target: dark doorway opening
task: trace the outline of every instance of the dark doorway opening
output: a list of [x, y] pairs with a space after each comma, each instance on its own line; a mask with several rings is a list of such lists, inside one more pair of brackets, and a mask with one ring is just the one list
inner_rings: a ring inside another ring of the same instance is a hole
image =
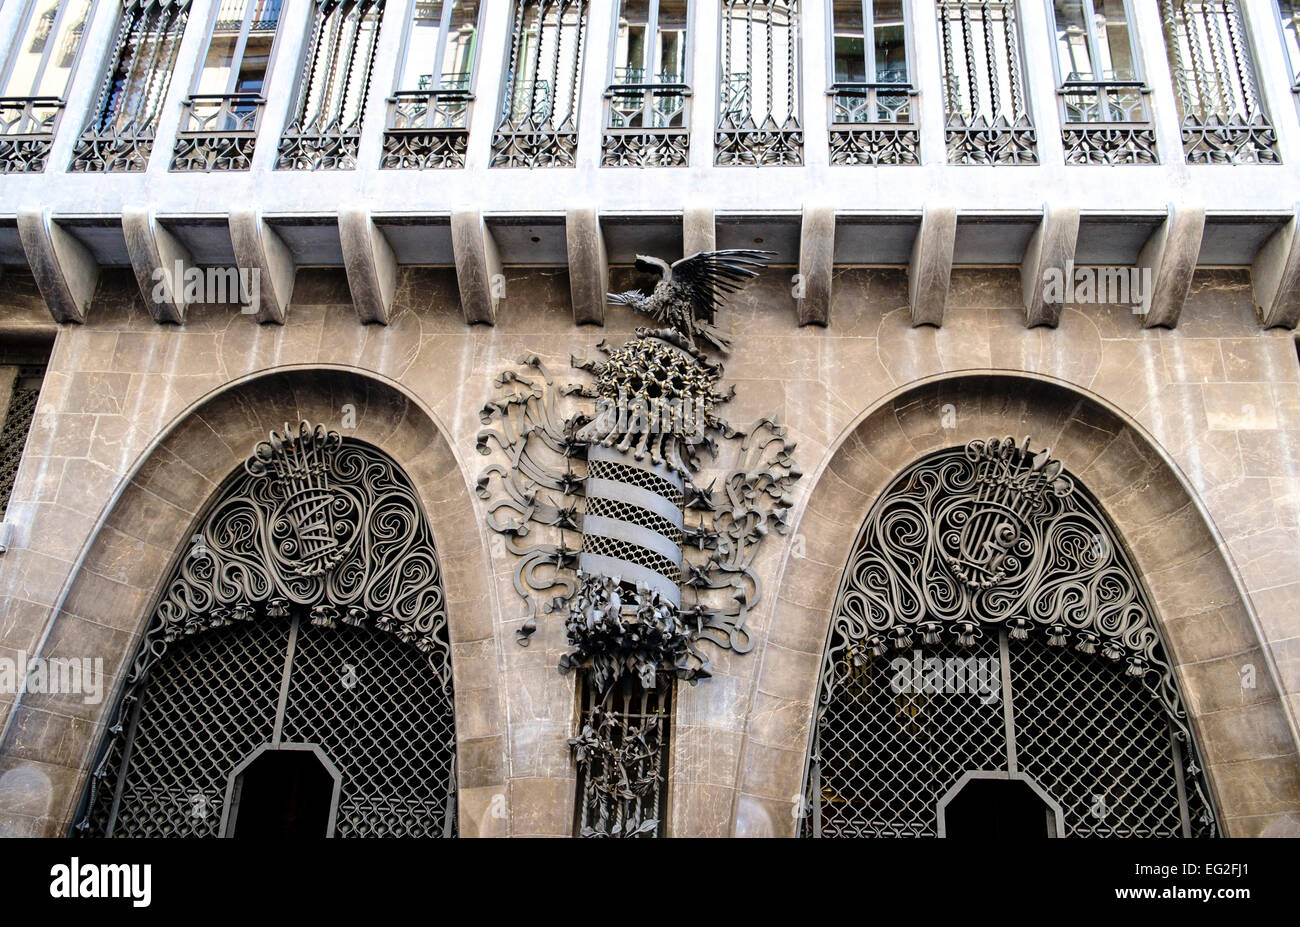
[[1023, 840], [1046, 838], [1055, 835], [1055, 818], [1049, 807], [1025, 781], [1011, 779], [971, 779], [948, 804], [944, 815], [946, 836], [957, 839], [965, 838]]
[[242, 773], [235, 789], [230, 824], [230, 837], [279, 840], [322, 838], [328, 836], [335, 780], [315, 753], [309, 750], [269, 750], [256, 758]]

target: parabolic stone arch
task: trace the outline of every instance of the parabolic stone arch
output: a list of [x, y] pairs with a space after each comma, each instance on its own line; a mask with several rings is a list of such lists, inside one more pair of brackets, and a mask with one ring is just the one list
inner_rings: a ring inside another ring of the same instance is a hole
[[[102, 704], [86, 705], [75, 695], [30, 695], [33, 704], [76, 719], [84, 738], [67, 761], [69, 773], [52, 781], [49, 805], [54, 833], [66, 833], [75, 815], [90, 770], [143, 632], [195, 529], [233, 473], [240, 472], [255, 446], [287, 423], [312, 422], [340, 431], [351, 444], [379, 449], [408, 480], [433, 537], [444, 594], [454, 696], [459, 834], [472, 837], [493, 826], [487, 807], [505, 788], [504, 736], [497, 707], [500, 691], [491, 613], [491, 570], [463, 471], [448, 441], [429, 413], [393, 384], [355, 371], [317, 368], [282, 369], [234, 383], [196, 404], [155, 440], [113, 501], [61, 601], [45, 645], [44, 657], [81, 655], [93, 645], [110, 676]], [[33, 754], [22, 730], [13, 730], [4, 748], [9, 755]]]
[[[818, 476], [795, 531], [803, 550], [787, 559], [757, 685], [758, 692], [741, 763], [735, 834], [791, 836], [796, 832], [817, 684], [830, 628], [835, 597], [859, 531], [877, 499], [900, 473], [930, 454], [993, 436], [1032, 436], [1035, 450], [1047, 446], [1096, 500], [1116, 531], [1150, 600], [1208, 770], [1209, 785], [1226, 835], [1294, 834], [1293, 808], [1300, 797], [1300, 760], [1295, 729], [1283, 703], [1249, 603], [1200, 505], [1173, 465], [1137, 426], [1098, 400], [1060, 382], [1038, 377], [981, 372], [936, 378], [901, 390], [864, 415], [847, 433]], [[1248, 664], [1257, 669], [1254, 689], [1241, 685], [1241, 667]]]

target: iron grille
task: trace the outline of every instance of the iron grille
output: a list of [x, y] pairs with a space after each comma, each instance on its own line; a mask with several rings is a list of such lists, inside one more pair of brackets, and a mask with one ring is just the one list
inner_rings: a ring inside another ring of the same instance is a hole
[[1275, 130], [1271, 126], [1260, 92], [1239, 0], [1161, 0], [1161, 11], [1169, 60], [1177, 91], [1185, 152], [1188, 163], [1280, 163]]
[[33, 419], [45, 368], [19, 367], [0, 434], [0, 515], [6, 511]]
[[108, 757], [88, 820], [88, 833], [97, 836], [215, 837], [220, 832], [230, 775], [240, 762], [262, 744], [316, 744], [343, 776], [335, 832], [336, 836], [450, 836], [455, 834], [454, 769], [454, 726], [451, 702], [429, 658], [388, 634], [366, 628], [320, 628], [296, 615], [291, 619], [266, 617], [197, 635], [173, 646], [155, 666], [130, 717], [126, 735]]
[[993, 440], [935, 454], [905, 471], [878, 500], [861, 531], [837, 598], [812, 733], [800, 828], [804, 836], [937, 836], [940, 805], [967, 772], [1030, 778], [1059, 806], [1063, 834], [1083, 836], [1215, 836], [1217, 825], [1199, 756], [1151, 610], [1130, 563], [1100, 510], [1048, 456]]
[[91, 119], [74, 150], [71, 170], [80, 172], [123, 171], [144, 171], [151, 152], [158, 121], [175, 66], [190, 7], [189, 0], [128, 0], [124, 5], [109, 69], [105, 75]]
[[666, 815], [671, 703], [671, 682], [652, 690], [644, 687], [632, 677], [626, 677], [599, 696], [591, 683], [583, 683], [581, 734], [571, 742], [576, 754], [579, 775], [575, 830], [581, 837], [663, 837]]
[[723, 0], [721, 7], [721, 47], [722, 61], [719, 91], [719, 120], [715, 136], [717, 165], [801, 165], [803, 137], [799, 99], [799, 0]]
[[172, 570], [130, 666], [85, 791], [74, 831], [96, 835], [215, 836], [233, 812], [225, 807], [238, 769], [257, 749], [310, 746], [331, 763], [340, 780], [332, 832], [340, 836], [450, 836], [455, 834], [455, 733], [447, 622], [436, 550], [414, 490], [398, 466], [379, 451], [304, 422], [262, 441], [213, 503]]
[[949, 161], [958, 164], [1037, 164], [1036, 138], [1025, 90], [1015, 0], [937, 0], [942, 44], [943, 86], [947, 126], [946, 130]]

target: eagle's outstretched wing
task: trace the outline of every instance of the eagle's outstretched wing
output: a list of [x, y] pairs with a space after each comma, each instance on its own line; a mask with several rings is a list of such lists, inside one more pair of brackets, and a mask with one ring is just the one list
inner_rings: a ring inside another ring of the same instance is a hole
[[712, 323], [717, 309], [728, 295], [741, 289], [745, 281], [757, 275], [775, 253], [771, 251], [743, 249], [731, 249], [696, 253], [671, 264], [672, 282], [689, 294], [696, 317]]

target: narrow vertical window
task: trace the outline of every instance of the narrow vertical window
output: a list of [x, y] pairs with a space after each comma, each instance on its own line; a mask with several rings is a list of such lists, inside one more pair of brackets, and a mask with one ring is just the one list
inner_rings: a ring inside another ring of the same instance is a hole
[[1187, 163], [1280, 163], [1276, 136], [1263, 103], [1240, 4], [1235, 0], [1160, 0], [1167, 51], [1177, 93]]
[[588, 5], [587, 0], [517, 0], [509, 55], [503, 87], [500, 118], [493, 140], [491, 167], [569, 167], [575, 165], [578, 125], [578, 110]]
[[197, 74], [192, 92], [185, 102], [171, 169], [182, 171], [249, 170], [265, 99], [263, 94], [269, 62], [279, 24], [281, 0], [222, 0], [212, 27], [207, 53]]
[[1056, 54], [1065, 159], [1067, 164], [1157, 164], [1156, 140], [1147, 100], [1148, 89], [1142, 75], [1131, 25], [1131, 12], [1127, 0], [1053, 0]]
[[951, 164], [1037, 164], [1036, 137], [1025, 88], [1015, 0], [938, 0], [938, 15], [940, 24], [947, 149]]
[[385, 0], [316, 0], [313, 12], [313, 26], [299, 78], [296, 102], [281, 138], [277, 162], [278, 169], [354, 169]]
[[25, 446], [26, 440], [31, 427], [45, 372], [44, 366], [25, 366], [0, 366], [0, 439], [0, 516], [6, 513]]
[[1291, 82], [1293, 91], [1300, 93], [1300, 0], [1277, 0], [1278, 9], [1288, 68], [1288, 78]]
[[116, 171], [143, 171], [151, 154], [158, 121], [167, 94], [189, 13], [189, 0], [127, 0], [124, 5], [108, 67], [85, 129], [74, 151], [71, 170], [89, 172]]
[[463, 168], [465, 163], [480, 12], [479, 0], [416, 0], [408, 30], [398, 89], [388, 100], [388, 111], [381, 168]]
[[717, 165], [796, 165], [802, 163], [803, 134], [799, 101], [799, 19], [798, 0], [722, 0], [719, 122], [715, 138]]
[[606, 113], [602, 163], [606, 166], [685, 166], [688, 162], [689, 143], [688, 18], [688, 0], [622, 0], [617, 21], [611, 81], [605, 93]]
[[919, 164], [919, 135], [912, 101], [916, 93], [911, 72], [908, 49], [910, 30], [908, 5], [901, 0], [834, 0], [831, 11], [830, 140], [831, 164]]
[[672, 682], [666, 682], [649, 689], [632, 677], [624, 677], [600, 694], [592, 683], [581, 684], [583, 705], [578, 737], [572, 741], [579, 774], [576, 832], [579, 837], [663, 837], [666, 817]]
[[66, 91], [92, 6], [91, 0], [33, 0], [3, 72], [3, 89], [0, 100], [0, 173], [40, 172], [44, 170], [57, 126], [65, 104]]

